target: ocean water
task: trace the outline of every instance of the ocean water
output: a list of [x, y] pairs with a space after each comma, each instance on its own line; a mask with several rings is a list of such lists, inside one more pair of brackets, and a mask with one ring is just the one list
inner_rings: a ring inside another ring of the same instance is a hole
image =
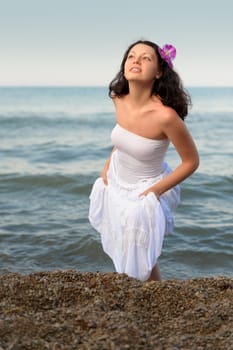
[[[60, 269], [76, 269], [80, 271], [115, 271], [112, 263], [102, 250], [99, 234], [90, 226], [88, 219], [89, 195], [93, 182], [100, 173], [112, 147], [110, 137], [111, 130], [115, 123], [114, 109], [105, 87], [0, 87], [0, 273], [11, 272], [27, 273]], [[186, 123], [196, 142], [200, 155], [201, 163], [199, 169], [188, 179], [182, 183], [182, 201], [175, 214], [175, 228], [174, 233], [166, 237], [159, 262], [163, 278], [190, 278], [222, 275], [233, 276], [233, 139], [232, 135], [233, 117], [233, 88], [189, 88], [194, 103]], [[166, 159], [173, 168], [178, 164], [179, 160], [171, 145]]]

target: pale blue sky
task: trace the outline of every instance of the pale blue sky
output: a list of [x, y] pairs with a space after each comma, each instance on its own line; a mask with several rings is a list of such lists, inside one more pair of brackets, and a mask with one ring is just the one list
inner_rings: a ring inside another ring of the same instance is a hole
[[175, 61], [175, 68], [181, 76], [185, 85], [190, 86], [233, 86], [233, 4], [232, 0], [195, 0], [191, 1], [183, 0], [139, 0], [91, 0], [0, 0], [0, 85], [107, 85], [118, 70], [123, 54], [128, 46], [134, 41], [141, 38], [152, 40], [161, 46], [166, 43], [170, 43], [177, 47], [177, 57]]

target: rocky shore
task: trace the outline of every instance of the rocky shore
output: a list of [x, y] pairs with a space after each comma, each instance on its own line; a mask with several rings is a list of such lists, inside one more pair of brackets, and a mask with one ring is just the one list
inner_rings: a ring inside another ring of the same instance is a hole
[[219, 350], [233, 350], [233, 279], [224, 277], [205, 278], [186, 280], [168, 280], [161, 282], [149, 282], [145, 283], [114, 273], [83, 273], [70, 270], [66, 271], [43, 272], [27, 275], [23, 275], [12, 273], [0, 275], [0, 350], [97, 350], [120, 350], [126, 349], [135, 350], [139, 349], [168, 350], [173, 349], [196, 350], [208, 349]]

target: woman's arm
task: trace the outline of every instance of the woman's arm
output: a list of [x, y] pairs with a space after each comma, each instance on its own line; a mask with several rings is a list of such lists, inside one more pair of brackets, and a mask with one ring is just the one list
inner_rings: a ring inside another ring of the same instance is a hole
[[102, 172], [101, 175], [102, 178], [105, 185], [108, 185], [107, 174], [107, 173], [111, 159], [112, 154], [116, 149], [116, 147], [114, 146], [111, 153], [109, 157], [106, 161]]
[[142, 195], [145, 195], [152, 191], [158, 197], [165, 192], [178, 184], [184, 180], [192, 174], [196, 170], [199, 165], [199, 157], [197, 149], [191, 135], [190, 134], [183, 121], [173, 110], [169, 109], [167, 114], [161, 118], [161, 128], [163, 132], [167, 137], [173, 144], [181, 159], [181, 163], [174, 171], [157, 183], [152, 187], [146, 190]]

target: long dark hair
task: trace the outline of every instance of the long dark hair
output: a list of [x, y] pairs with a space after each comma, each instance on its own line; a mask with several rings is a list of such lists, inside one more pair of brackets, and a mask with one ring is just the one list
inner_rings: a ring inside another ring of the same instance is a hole
[[120, 97], [129, 94], [129, 86], [127, 81], [124, 75], [124, 68], [126, 60], [130, 51], [135, 45], [140, 44], [151, 46], [154, 50], [158, 58], [161, 73], [162, 73], [160, 78], [155, 80], [152, 89], [151, 95], [159, 95], [161, 99], [163, 104], [167, 106], [172, 107], [183, 120], [187, 116], [188, 112], [188, 108], [191, 103], [191, 99], [189, 95], [185, 90], [183, 86], [182, 82], [179, 76], [173, 69], [169, 67], [168, 63], [163, 59], [161, 57], [158, 50], [159, 46], [151, 41], [143, 40], [138, 40], [129, 46], [123, 57], [120, 68], [120, 70], [115, 77], [109, 84], [109, 97], [113, 98], [113, 96]]

